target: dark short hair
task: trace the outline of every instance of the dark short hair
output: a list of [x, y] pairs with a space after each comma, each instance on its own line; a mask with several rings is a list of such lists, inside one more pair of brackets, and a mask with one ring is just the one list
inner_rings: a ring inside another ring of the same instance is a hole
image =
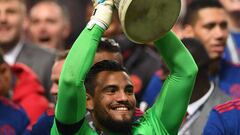
[[199, 68], [199, 69], [206, 68], [207, 68], [210, 63], [210, 59], [206, 50], [204, 47], [204, 45], [198, 40], [194, 38], [184, 38], [181, 40], [185, 46], [189, 51], [193, 57], [196, 63]]
[[108, 51], [106, 52], [120, 53], [120, 48], [119, 44], [113, 39], [109, 38], [102, 37], [104, 38], [101, 38], [101, 40], [97, 49], [97, 52]]
[[196, 22], [198, 18], [197, 18], [198, 16], [197, 15], [199, 10], [206, 8], [223, 8], [223, 7], [219, 1], [217, 0], [192, 0], [194, 1], [190, 3], [187, 7], [187, 11], [183, 19], [183, 25], [188, 25], [186, 24], [193, 25], [196, 23]]
[[[114, 39], [106, 38], [101, 38], [101, 39], [97, 48], [97, 52], [106, 52], [115, 53], [119, 53], [121, 54], [120, 50], [120, 46], [119, 45]], [[57, 53], [56, 61], [67, 59], [66, 58], [69, 52], [69, 50], [65, 50], [65, 51]]]
[[102, 72], [103, 71], [120, 71], [127, 72], [125, 68], [126, 67], [124, 67], [120, 64], [117, 62], [110, 60], [104, 60], [99, 62], [98, 62], [92, 66], [90, 70], [86, 76], [85, 81], [84, 81], [87, 92], [88, 93], [93, 96], [94, 96], [94, 92], [96, 85], [96, 80], [98, 73]]
[[102, 37], [100, 41], [97, 49], [97, 53], [105, 52], [115, 54], [113, 55], [117, 55], [118, 58], [116, 58], [116, 62], [117, 61], [121, 64], [123, 64], [123, 58], [119, 44], [113, 39], [104, 37]]

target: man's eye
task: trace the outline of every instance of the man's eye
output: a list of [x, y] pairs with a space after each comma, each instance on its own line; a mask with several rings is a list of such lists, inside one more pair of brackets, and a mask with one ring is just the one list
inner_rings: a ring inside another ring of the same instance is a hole
[[210, 30], [216, 26], [214, 23], [210, 23], [204, 26], [204, 27], [208, 29], [209, 30]]
[[129, 94], [133, 94], [134, 93], [133, 86], [128, 86], [125, 88], [125, 92]]
[[228, 26], [227, 22], [224, 22], [220, 24], [220, 27], [223, 29], [227, 29], [228, 27]]
[[18, 11], [14, 9], [8, 9], [6, 12], [9, 14], [17, 14]]
[[36, 25], [37, 23], [38, 25], [40, 21], [37, 19], [34, 19], [30, 20], [30, 23]]
[[56, 24], [57, 21], [54, 19], [47, 19], [47, 22], [50, 24]]
[[117, 91], [118, 90], [114, 87], [108, 87], [104, 90], [108, 93], [113, 93]]

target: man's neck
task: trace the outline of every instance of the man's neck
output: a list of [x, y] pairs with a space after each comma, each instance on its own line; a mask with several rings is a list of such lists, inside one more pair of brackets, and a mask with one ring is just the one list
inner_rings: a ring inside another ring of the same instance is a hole
[[5, 45], [0, 46], [3, 51], [4, 55], [5, 54], [11, 51], [16, 45], [17, 44], [13, 45], [15, 46]]
[[211, 62], [209, 66], [209, 75], [212, 76], [216, 76], [218, 73], [220, 69], [220, 63], [221, 59], [219, 58], [217, 59], [211, 60]]

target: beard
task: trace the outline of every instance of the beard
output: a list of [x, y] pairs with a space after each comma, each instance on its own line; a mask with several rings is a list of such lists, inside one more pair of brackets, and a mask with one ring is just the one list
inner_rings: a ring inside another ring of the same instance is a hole
[[17, 36], [11, 39], [4, 41], [0, 40], [0, 47], [3, 51], [5, 53], [9, 51], [15, 47], [21, 39], [20, 35], [18, 36]]
[[131, 134], [132, 124], [132, 119], [128, 120], [125, 120], [121, 121], [115, 120], [112, 118], [108, 116], [102, 117], [104, 116], [99, 113], [95, 113], [95, 117], [98, 122], [106, 129], [111, 132], [119, 133], [123, 133], [124, 135]]

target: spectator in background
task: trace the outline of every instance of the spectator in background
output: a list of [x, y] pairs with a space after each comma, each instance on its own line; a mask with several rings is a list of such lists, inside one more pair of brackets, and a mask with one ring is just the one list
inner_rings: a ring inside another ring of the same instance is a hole
[[231, 98], [221, 91], [218, 84], [217, 79], [219, 76], [219, 72], [221, 60], [221, 57], [224, 51], [228, 34], [227, 16], [225, 10], [219, 2], [215, 0], [195, 0], [188, 6], [186, 14], [183, 21], [184, 33], [184, 37], [192, 37], [198, 39], [202, 43], [208, 54], [210, 58], [209, 70], [208, 71], [211, 78], [216, 84], [214, 89], [201, 111], [200, 115], [196, 121], [192, 125], [189, 130], [190, 133], [194, 135], [201, 134], [208, 117], [208, 115], [212, 107], [218, 104], [225, 102]]
[[29, 38], [33, 43], [42, 47], [50, 49], [54, 51], [63, 51], [65, 48], [66, 40], [70, 33], [70, 22], [68, 13], [67, 9], [63, 5], [56, 1], [52, 0], [45, 0], [37, 2], [30, 10], [29, 15], [29, 21], [28, 34]]
[[50, 98], [49, 91], [51, 84], [50, 76], [51, 70], [55, 57], [55, 55], [51, 53], [36, 46], [34, 46], [22, 40], [23, 35], [24, 35], [23, 31], [26, 25], [25, 26], [26, 9], [25, 5], [24, 0], [0, 0], [0, 10], [1, 14], [0, 19], [0, 48], [2, 48], [4, 55], [4, 57], [5, 61], [11, 65], [17, 63], [23, 63], [27, 65], [34, 70], [37, 74], [39, 79], [43, 85], [45, 89], [45, 95], [49, 98]]
[[[216, 76], [217, 80], [218, 80], [217, 84], [220, 89], [233, 98], [237, 98], [240, 97], [240, 79], [237, 79], [236, 76], [240, 76], [240, 66], [233, 63], [226, 59], [222, 57], [224, 51], [226, 52], [225, 48], [227, 43], [227, 39], [229, 35], [228, 22], [228, 16], [226, 11], [219, 1], [214, 2], [219, 4], [218, 8], [206, 8], [200, 12], [199, 12], [197, 18], [194, 13], [196, 10], [194, 9], [196, 6], [197, 10], [200, 6], [195, 4], [195, 7], [190, 7], [183, 22], [185, 34], [185, 36], [193, 36], [199, 39], [204, 45], [210, 56], [212, 60], [212, 64], [210, 66], [210, 71], [212, 76]], [[208, 5], [209, 2], [207, 0], [203, 0], [201, 5]], [[192, 3], [195, 3], [202, 0], [197, 0]], [[214, 6], [212, 3], [212, 7]], [[225, 52], [225, 56], [227, 56], [226, 54]], [[191, 5], [194, 6], [194, 4]]]
[[227, 45], [225, 49], [223, 57], [221, 66], [221, 70], [219, 79], [219, 83], [220, 87], [222, 90], [233, 98], [240, 98], [240, 79], [236, 78], [240, 76], [240, 1], [236, 0], [219, 0], [222, 4], [227, 13], [227, 18], [229, 26], [230, 32], [230, 33], [227, 40]]
[[[87, 3], [91, 3], [91, 0], [54, 0], [60, 3], [62, 5], [66, 6], [69, 12], [70, 20], [71, 32], [66, 42], [67, 42], [65, 48], [68, 49], [71, 47], [74, 41], [82, 30], [86, 23], [86, 19], [85, 21], [86, 15], [86, 7]], [[40, 0], [25, 0], [27, 5], [28, 11], [29, 11], [32, 6], [39, 1], [42, 1]]]
[[233, 100], [227, 102], [223, 104], [218, 105], [213, 108], [211, 112], [207, 123], [204, 129], [203, 135], [239, 135], [240, 133], [240, 108], [240, 98]]
[[227, 13], [227, 18], [229, 26], [230, 32], [227, 42], [227, 45], [225, 50], [224, 59], [225, 59], [229, 62], [233, 62], [231, 63], [240, 65], [240, 1], [238, 0], [219, 0], [220, 2], [223, 6]]
[[225, 11], [220, 3], [216, 1], [212, 0], [208, 1], [209, 0], [195, 0], [188, 6], [186, 14], [183, 22], [184, 28], [184, 36], [187, 37], [194, 37], [200, 40], [203, 44], [206, 49], [211, 60], [219, 61], [224, 50], [226, 44], [226, 40], [229, 33], [228, 34], [227, 19], [226, 21], [227, 16]]
[[[43, 112], [47, 110], [48, 106], [48, 102], [46, 98], [44, 96], [44, 90], [37, 77], [33, 71], [26, 66], [22, 64], [15, 64], [11, 66], [4, 62], [2, 54], [0, 56], [1, 64], [0, 62], [1, 72], [0, 77], [1, 77], [0, 81], [0, 85], [1, 97], [7, 97], [12, 101], [23, 108], [26, 112], [27, 115], [30, 120], [30, 124], [29, 129], [31, 129], [31, 127], [37, 120]], [[24, 127], [26, 121], [21, 121], [24, 123], [14, 123], [16, 124], [20, 124], [17, 126], [23, 125]], [[2, 114], [3, 112], [3, 116], [7, 115], [3, 110], [0, 111]], [[20, 107], [16, 107], [16, 109], [18, 108]], [[19, 118], [15, 120], [19, 120]], [[14, 118], [9, 118], [12, 119]]]

